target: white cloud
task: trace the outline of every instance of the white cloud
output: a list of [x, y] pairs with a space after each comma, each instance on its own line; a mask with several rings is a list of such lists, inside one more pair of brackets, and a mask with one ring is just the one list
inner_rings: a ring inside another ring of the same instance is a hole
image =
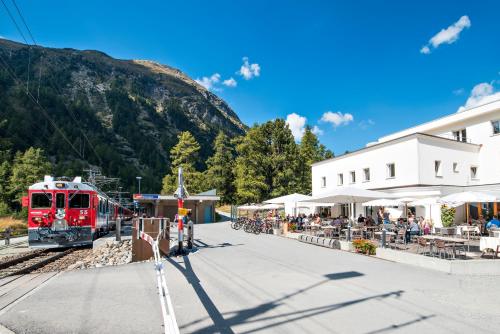
[[362, 128], [360, 129], [365, 130], [374, 125], [375, 125], [375, 122], [373, 120], [369, 119], [365, 120], [363, 120], [358, 123], [359, 128]]
[[465, 104], [459, 108], [457, 112], [461, 112], [479, 105], [485, 104], [493, 101], [500, 100], [500, 92], [495, 92], [492, 84], [484, 82], [474, 86]]
[[337, 127], [342, 125], [346, 125], [354, 120], [353, 115], [348, 113], [335, 112], [327, 111], [322, 116], [320, 120], [323, 122], [332, 123], [333, 127]]
[[195, 79], [196, 82], [204, 87], [208, 90], [215, 90], [216, 92], [217, 88], [214, 86], [219, 83], [221, 77], [219, 73], [214, 73], [212, 76], [208, 77], [202, 77], [200, 80], [199, 78]]
[[457, 21], [445, 29], [443, 29], [435, 35], [430, 39], [427, 45], [423, 46], [420, 50], [421, 53], [426, 54], [431, 53], [431, 46], [435, 49], [439, 47], [442, 44], [451, 44], [458, 40], [461, 32], [466, 28], [471, 27], [471, 22], [468, 16], [464, 15]]
[[228, 87], [235, 87], [237, 86], [237, 82], [234, 78], [230, 77], [230, 78], [223, 81], [223, 85], [224, 85]]
[[427, 46], [423, 46], [420, 51], [421, 53], [425, 54], [429, 54], [431, 52], [429, 47]]
[[455, 95], [458, 96], [464, 94], [465, 90], [462, 88], [460, 88], [453, 91], [454, 96]]
[[319, 136], [323, 135], [324, 131], [320, 129], [317, 125], [314, 125], [312, 129], [311, 128], [311, 132], [317, 136]]
[[305, 129], [306, 121], [307, 121], [306, 117], [301, 116], [295, 113], [294, 113], [287, 115], [286, 122], [288, 125], [291, 131], [293, 136], [296, 141], [300, 141], [304, 133]]
[[250, 63], [248, 57], [243, 57], [243, 63], [240, 69], [237, 73], [238, 74], [242, 76], [245, 80], [249, 80], [255, 77], [259, 77], [261, 69], [259, 64], [255, 63]]

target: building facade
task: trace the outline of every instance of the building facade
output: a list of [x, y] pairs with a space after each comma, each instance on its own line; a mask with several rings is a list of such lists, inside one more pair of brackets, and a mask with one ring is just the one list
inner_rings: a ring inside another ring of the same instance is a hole
[[[401, 197], [421, 198], [446, 195], [458, 191], [466, 190], [500, 191], [500, 100], [460, 112], [383, 137], [361, 149], [341, 156], [313, 164], [312, 169], [312, 196], [320, 196], [340, 187], [350, 186], [396, 194]], [[472, 204], [471, 215], [476, 216], [482, 213], [490, 215], [497, 212], [500, 204]], [[418, 216], [432, 217], [436, 224], [440, 225], [440, 210], [437, 204], [436, 207], [416, 208]], [[361, 203], [357, 203], [354, 212], [367, 214]], [[464, 220], [464, 208], [460, 207], [457, 212], [457, 220]], [[340, 206], [332, 210], [337, 214], [342, 214], [344, 209]]]

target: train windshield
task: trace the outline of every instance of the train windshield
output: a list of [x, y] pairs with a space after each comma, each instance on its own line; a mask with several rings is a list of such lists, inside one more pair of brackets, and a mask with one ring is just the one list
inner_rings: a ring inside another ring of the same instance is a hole
[[56, 196], [56, 208], [65, 208], [65, 194], [63, 193], [57, 193]]
[[90, 202], [89, 198], [90, 198], [89, 194], [85, 194], [73, 193], [75, 194], [70, 194], [69, 205], [70, 208], [89, 208], [89, 202]]
[[44, 193], [33, 193], [31, 197], [31, 208], [38, 209], [42, 209], [51, 208], [52, 204], [52, 194]]

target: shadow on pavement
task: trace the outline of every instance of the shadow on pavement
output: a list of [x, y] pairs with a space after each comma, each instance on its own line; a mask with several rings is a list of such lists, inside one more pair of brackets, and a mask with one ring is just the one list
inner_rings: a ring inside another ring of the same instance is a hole
[[400, 329], [404, 327], [409, 326], [422, 321], [435, 317], [435, 315], [422, 316], [422, 315], [417, 318], [413, 320], [398, 324], [394, 324], [390, 326], [377, 330], [366, 333], [367, 334], [375, 334], [382, 333], [395, 330]]
[[[272, 328], [283, 324], [329, 312], [352, 305], [376, 299], [382, 299], [392, 297], [399, 298], [404, 291], [399, 290], [344, 302], [317, 307], [265, 317], [253, 318], [261, 316], [283, 304], [284, 301], [294, 296], [315, 288], [333, 280], [348, 279], [365, 275], [356, 271], [335, 273], [325, 275], [326, 279], [301, 289], [270, 302], [264, 303], [254, 307], [224, 314], [226, 318], [221, 313], [201, 285], [199, 280], [194, 272], [188, 257], [183, 257], [185, 268], [175, 261], [169, 258], [167, 260], [183, 274], [187, 280], [192, 286], [212, 321], [214, 324], [194, 331], [188, 331], [191, 333], [234, 333], [231, 327], [241, 324], [257, 323], [265, 321], [274, 321], [271, 323], [266, 324], [241, 333], [250, 333], [261, 330]], [[205, 320], [200, 319], [181, 326], [181, 330]], [[418, 321], [425, 320], [425, 318]]]

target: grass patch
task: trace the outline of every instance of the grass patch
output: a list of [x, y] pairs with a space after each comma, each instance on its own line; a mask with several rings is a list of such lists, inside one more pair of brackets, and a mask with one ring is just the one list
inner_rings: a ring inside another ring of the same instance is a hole
[[216, 208], [216, 209], [222, 212], [229, 214], [231, 213], [231, 205], [222, 205]]
[[[4, 234], [3, 233], [6, 228], [9, 227], [12, 229], [11, 237], [13, 237], [19, 235], [23, 235], [27, 234], [27, 222], [21, 219], [16, 219], [12, 217], [6, 216], [8, 217], [0, 217], [0, 233]], [[1, 238], [3, 238], [3, 235], [1, 235]]]

